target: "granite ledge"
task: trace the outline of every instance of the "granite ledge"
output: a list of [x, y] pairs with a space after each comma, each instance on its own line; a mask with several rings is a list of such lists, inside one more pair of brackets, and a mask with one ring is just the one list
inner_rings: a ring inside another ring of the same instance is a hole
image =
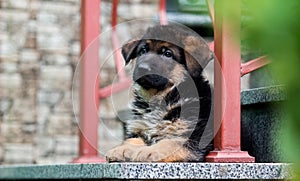
[[287, 99], [285, 88], [283, 85], [275, 85], [273, 86], [263, 87], [250, 89], [244, 90], [241, 93], [241, 105], [247, 105], [261, 103], [274, 102], [283, 101]]
[[291, 164], [283, 163], [100, 163], [98, 164], [73, 164], [51, 165], [36, 165], [14, 166], [0, 166], [0, 180], [5, 179], [99, 179], [103, 178], [118, 179], [292, 179], [292, 168]]

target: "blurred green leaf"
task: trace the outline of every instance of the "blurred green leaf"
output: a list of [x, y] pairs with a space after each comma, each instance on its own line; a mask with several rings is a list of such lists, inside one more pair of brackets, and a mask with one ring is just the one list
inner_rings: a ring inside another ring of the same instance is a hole
[[300, 139], [300, 77], [300, 24], [299, 20], [300, 16], [300, 0], [290, 0], [286, 1], [280, 0], [243, 0], [242, 6], [244, 19], [245, 19], [242, 24], [242, 37], [247, 42], [246, 45], [252, 51], [261, 51], [266, 53], [272, 61], [271, 67], [280, 82], [286, 85], [287, 89], [288, 99], [286, 105], [287, 117], [283, 120], [285, 124], [283, 130], [286, 134], [279, 139], [283, 139], [285, 151], [288, 159], [299, 164], [295, 167], [299, 168], [300, 160]]

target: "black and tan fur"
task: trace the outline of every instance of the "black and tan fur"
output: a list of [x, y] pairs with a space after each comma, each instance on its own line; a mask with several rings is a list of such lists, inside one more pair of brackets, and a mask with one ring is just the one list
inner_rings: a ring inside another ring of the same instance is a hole
[[122, 53], [126, 63], [132, 62], [133, 66], [133, 78], [134, 82], [133, 86], [134, 100], [132, 103], [131, 108], [134, 118], [126, 123], [126, 139], [123, 144], [111, 150], [105, 155], [108, 162], [123, 161], [146, 162], [168, 162], [191, 161], [205, 161], [205, 156], [212, 148], [212, 130], [206, 129], [210, 113], [211, 105], [211, 93], [209, 84], [202, 75], [203, 69], [210, 60], [213, 59], [213, 54], [209, 49], [205, 41], [195, 33], [174, 25], [169, 25], [165, 26], [156, 26], [148, 29], [142, 38], [130, 41], [122, 47]]

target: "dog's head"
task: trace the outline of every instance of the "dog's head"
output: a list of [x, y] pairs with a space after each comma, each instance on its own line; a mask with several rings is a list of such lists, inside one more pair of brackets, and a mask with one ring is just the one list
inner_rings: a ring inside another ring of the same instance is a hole
[[187, 76], [194, 78], [200, 77], [203, 69], [212, 58], [213, 60], [213, 54], [203, 39], [195, 33], [184, 28], [172, 25], [168, 25], [164, 26], [156, 26], [148, 29], [142, 38], [129, 41], [129, 42], [122, 47], [122, 54], [127, 65], [130, 61], [134, 60], [133, 80], [146, 90], [150, 89], [154, 89], [159, 91], [175, 85], [179, 85], [185, 78]]

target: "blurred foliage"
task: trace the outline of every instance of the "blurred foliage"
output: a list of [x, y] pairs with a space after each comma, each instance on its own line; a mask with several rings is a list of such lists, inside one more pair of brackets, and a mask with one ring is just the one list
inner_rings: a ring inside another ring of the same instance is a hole
[[[285, 1], [281, 0], [242, 0], [242, 7], [243, 18], [242, 29], [242, 39], [247, 42], [247, 44], [252, 52], [262, 52], [266, 53], [272, 62], [270, 65], [271, 69], [275, 72], [276, 78], [282, 83], [286, 85], [288, 99], [285, 108], [287, 112], [287, 117], [283, 120], [286, 125], [282, 128], [285, 133], [283, 137], [277, 139], [283, 139], [285, 152], [288, 160], [296, 163], [297, 170], [299, 171], [300, 160], [300, 70], [300, 5], [300, 0], [289, 0]], [[297, 179], [300, 179], [298, 171], [298, 175]]]
[[[241, 41], [241, 44], [242, 62], [246, 62], [248, 61], [259, 57], [265, 55], [265, 52], [259, 47], [253, 48], [253, 46], [249, 46], [252, 44], [252, 40], [251, 36], [245, 36], [245, 34], [242, 34]], [[253, 17], [251, 14], [251, 9], [248, 4], [249, 0], [242, 0], [241, 5], [241, 29], [242, 33], [249, 27], [249, 24], [251, 24], [251, 21]]]

